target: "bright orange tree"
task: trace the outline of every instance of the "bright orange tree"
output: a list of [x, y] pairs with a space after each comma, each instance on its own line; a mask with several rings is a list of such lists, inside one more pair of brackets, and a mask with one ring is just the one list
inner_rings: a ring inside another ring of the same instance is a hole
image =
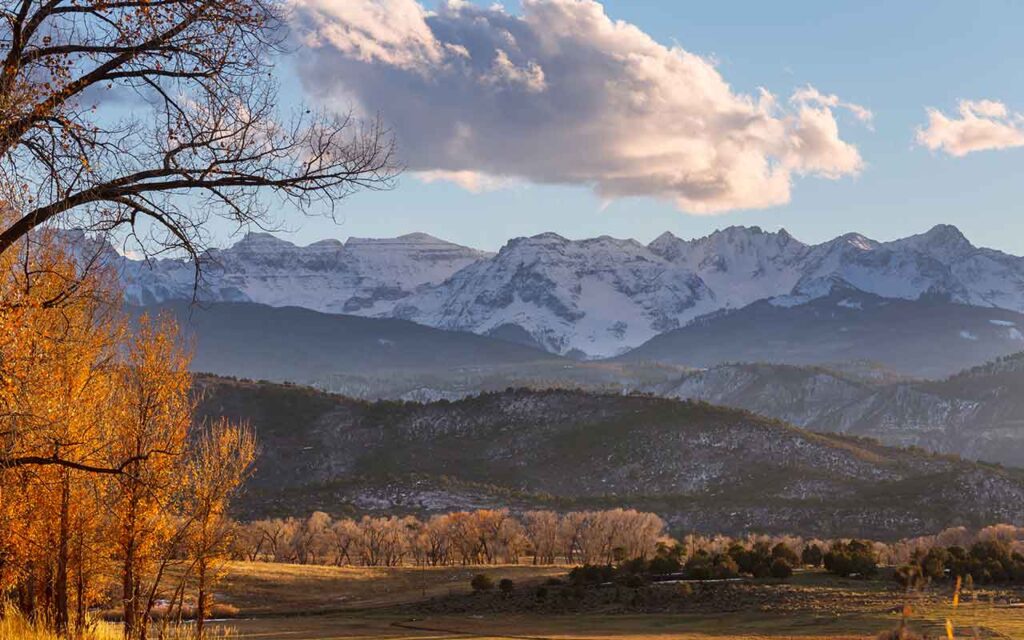
[[[165, 568], [175, 560], [201, 572], [200, 609], [207, 603], [210, 584], [217, 577], [216, 561], [231, 533], [225, 510], [253, 458], [255, 446], [248, 431], [225, 423], [192, 437], [193, 399], [188, 371], [189, 355], [172, 319], [142, 317], [132, 329], [120, 308], [120, 293], [102, 269], [84, 268], [73, 253], [52, 234], [38, 234], [39, 241], [19, 243], [19, 251], [0, 253], [0, 593], [14, 598], [27, 613], [40, 614], [67, 638], [84, 633], [87, 609], [112, 589], [124, 613], [126, 638], [144, 638], [154, 603], [167, 586]], [[185, 548], [192, 559], [177, 556]]]
[[[6, 0], [0, 22], [0, 591], [0, 596], [14, 597], [24, 610], [46, 614], [62, 635], [80, 634], [87, 605], [111, 584], [117, 589], [126, 616], [125, 637], [141, 636], [171, 550], [190, 539], [193, 549], [209, 547], [188, 528], [201, 519], [183, 500], [181, 481], [191, 457], [188, 353], [181, 348], [173, 322], [147, 321], [132, 339], [113, 280], [82, 247], [63, 247], [50, 230], [57, 226], [78, 226], [134, 239], [148, 253], [172, 249], [199, 258], [211, 215], [243, 225], [264, 223], [269, 207], [261, 195], [268, 192], [299, 212], [312, 212], [318, 202], [328, 214], [339, 200], [362, 188], [387, 188], [395, 175], [391, 139], [379, 124], [302, 108], [281, 114], [271, 67], [285, 35], [282, 0]], [[126, 99], [136, 105], [127, 116], [115, 106]]]

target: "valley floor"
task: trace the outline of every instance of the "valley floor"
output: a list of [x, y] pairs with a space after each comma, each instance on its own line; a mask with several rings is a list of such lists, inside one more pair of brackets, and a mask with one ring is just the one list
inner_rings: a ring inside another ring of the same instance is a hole
[[[600, 587], [583, 597], [568, 586], [551, 587], [550, 606], [535, 608], [535, 591], [552, 577], [564, 577], [565, 568], [515, 566], [476, 568], [339, 568], [233, 562], [218, 598], [240, 608], [239, 618], [219, 623], [234, 628], [238, 638], [291, 640], [493, 638], [592, 640], [699, 640], [872, 639], [898, 625], [904, 605], [910, 605], [910, 628], [931, 638], [945, 637], [945, 619], [953, 618], [957, 638], [1024, 638], [1024, 590], [977, 588], [953, 611], [948, 587], [934, 587], [923, 593], [904, 595], [888, 580], [863, 581], [839, 579], [817, 571], [801, 572], [785, 584], [761, 581], [699, 586], [685, 592], [677, 585], [657, 585], [646, 590], [646, 599], [638, 606], [634, 590]], [[508, 577], [516, 582], [516, 595], [470, 594], [469, 579], [481, 571], [497, 580]]]

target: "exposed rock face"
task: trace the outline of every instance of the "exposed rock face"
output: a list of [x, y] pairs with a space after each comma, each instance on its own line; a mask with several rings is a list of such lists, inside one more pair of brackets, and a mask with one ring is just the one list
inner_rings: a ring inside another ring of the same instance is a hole
[[643, 342], [661, 332], [681, 326], [687, 320], [715, 309], [712, 293], [699, 277], [684, 265], [672, 264], [638, 243], [604, 237], [574, 242], [551, 233], [512, 241], [493, 258], [464, 269], [439, 286], [412, 297], [395, 310], [404, 317], [433, 326], [487, 333], [505, 326], [519, 326], [541, 346], [558, 353], [578, 352], [589, 355], [609, 355]]
[[[757, 301], [768, 300], [779, 306], [797, 306], [844, 290], [903, 301], [934, 298], [962, 304], [1024, 311], [1024, 259], [973, 246], [952, 226], [939, 226], [924, 234], [882, 244], [853, 233], [819, 245], [804, 245], [784, 231], [769, 233], [757, 228], [732, 227], [689, 242], [666, 233], [647, 246], [606, 238], [572, 242], [553, 234], [511, 241], [497, 256], [468, 268], [445, 283], [408, 299], [400, 307], [403, 316], [433, 326], [485, 332], [503, 325], [519, 325], [545, 348], [561, 353], [576, 351], [597, 357], [619, 354], [658, 334], [681, 327], [707, 314], [743, 308]], [[1007, 338], [1019, 340], [1024, 348], [1024, 336], [1006, 329]]]

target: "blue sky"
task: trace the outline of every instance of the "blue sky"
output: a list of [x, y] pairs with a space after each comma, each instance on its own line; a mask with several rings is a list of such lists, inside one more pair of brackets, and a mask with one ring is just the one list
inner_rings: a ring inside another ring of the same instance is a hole
[[[554, 231], [571, 238], [608, 235], [648, 241], [667, 230], [683, 237], [699, 236], [729, 225], [758, 225], [768, 229], [784, 227], [804, 241], [818, 242], [852, 230], [883, 240], [923, 231], [938, 223], [957, 224], [974, 243], [1024, 255], [1024, 147], [980, 152], [957, 157], [915, 145], [915, 129], [927, 122], [925, 106], [953, 114], [960, 99], [1001, 101], [1012, 111], [1024, 111], [1024, 88], [1020, 70], [1024, 49], [1018, 26], [1024, 23], [1024, 4], [999, 0], [977, 5], [955, 2], [740, 2], [692, 3], [646, 0], [608, 0], [602, 4], [610, 19], [630, 22], [662, 44], [714, 59], [719, 72], [734, 92], [754, 95], [761, 86], [782, 97], [808, 84], [870, 109], [875, 114], [871, 130], [839, 114], [840, 136], [857, 147], [865, 165], [858, 175], [832, 180], [815, 177], [794, 177], [790, 202], [769, 208], [704, 215], [683, 213], [671, 202], [645, 195], [604, 201], [584, 185], [539, 185], [523, 179], [510, 188], [474, 193], [448, 182], [425, 183], [410, 173], [403, 176], [393, 192], [356, 194], [339, 209], [339, 223], [285, 215], [286, 237], [303, 244], [327, 237], [390, 236], [419, 230], [473, 247], [495, 250], [511, 237]], [[295, 83], [291, 60], [280, 64], [286, 89]], [[508, 12], [518, 13], [519, 5], [508, 3]]]

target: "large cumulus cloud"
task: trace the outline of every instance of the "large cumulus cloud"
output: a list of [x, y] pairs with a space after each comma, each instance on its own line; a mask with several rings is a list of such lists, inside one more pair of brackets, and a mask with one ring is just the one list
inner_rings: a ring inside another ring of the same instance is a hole
[[864, 164], [856, 147], [840, 137], [836, 111], [847, 108], [859, 120], [870, 120], [870, 111], [808, 86], [781, 100], [767, 91], [752, 95], [734, 92], [710, 60], [678, 47], [664, 47], [634, 25], [608, 18], [600, 3], [590, 0], [523, 0], [521, 14], [450, 0], [431, 13], [414, 0], [293, 0], [293, 28], [308, 55], [301, 68], [305, 87], [327, 101], [354, 102], [371, 111], [379, 111], [396, 133], [404, 163], [430, 180], [449, 179], [474, 189], [520, 181], [591, 185], [604, 199], [640, 195], [671, 199], [683, 210], [701, 214], [787, 203], [794, 174], [837, 178], [858, 173]]
[[1003, 149], [1024, 146], [1024, 114], [1011, 112], [1003, 102], [987, 100], [961, 100], [957, 115], [948, 116], [936, 109], [928, 109], [928, 124], [917, 130], [917, 143], [933, 150], [940, 150], [958, 158], [977, 151]]

